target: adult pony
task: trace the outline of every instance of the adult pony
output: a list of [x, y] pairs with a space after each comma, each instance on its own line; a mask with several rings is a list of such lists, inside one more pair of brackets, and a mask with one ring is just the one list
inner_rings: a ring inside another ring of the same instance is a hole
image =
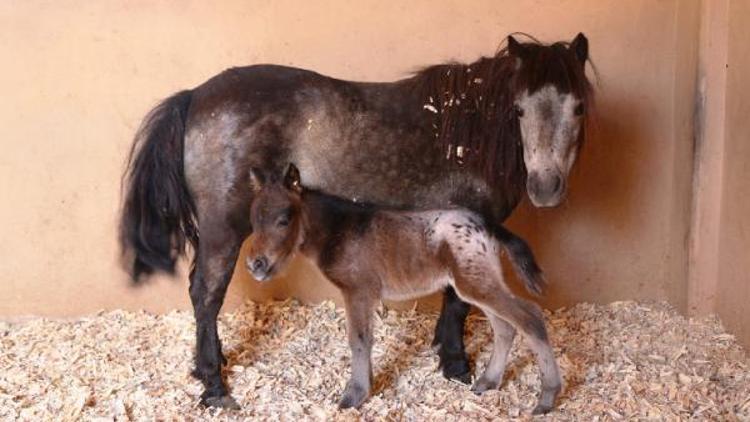
[[[195, 251], [190, 278], [190, 295], [197, 323], [196, 376], [205, 386], [201, 401], [208, 406], [236, 407], [221, 378], [222, 355], [216, 322], [243, 240], [252, 232], [248, 216], [253, 193], [246, 186], [249, 168], [280, 173], [287, 162], [295, 162], [308, 186], [339, 196], [393, 207], [430, 209], [458, 206], [473, 210], [492, 222], [501, 223], [517, 205], [525, 190], [535, 207], [557, 206], [565, 195], [567, 178], [582, 142], [592, 88], [585, 75], [589, 41], [580, 33], [569, 43], [518, 42], [510, 35], [505, 49], [470, 64], [443, 64], [425, 68], [409, 78], [389, 83], [361, 83], [334, 79], [307, 70], [271, 65], [259, 65], [226, 70], [194, 89], [179, 92], [156, 106], [145, 118], [135, 138], [124, 179], [125, 193], [120, 232], [121, 245], [134, 281], [157, 271], [174, 272], [176, 259], [185, 252], [188, 242]], [[466, 380], [469, 367], [463, 344], [463, 326], [469, 307], [448, 288], [435, 334], [444, 375]]]

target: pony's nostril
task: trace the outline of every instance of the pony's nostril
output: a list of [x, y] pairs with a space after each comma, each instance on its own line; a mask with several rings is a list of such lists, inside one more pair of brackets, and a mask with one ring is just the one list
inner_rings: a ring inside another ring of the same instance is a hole
[[539, 180], [537, 176], [531, 175], [528, 180], [528, 186], [531, 191], [535, 193], [539, 191]]
[[559, 192], [562, 186], [562, 181], [561, 177], [556, 175], [555, 177], [554, 175], [554, 187], [553, 192], [557, 193], [558, 192]]

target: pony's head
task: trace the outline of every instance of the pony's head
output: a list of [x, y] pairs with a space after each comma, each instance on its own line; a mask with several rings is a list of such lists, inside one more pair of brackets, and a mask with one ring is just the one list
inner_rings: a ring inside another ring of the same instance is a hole
[[584, 136], [584, 123], [591, 108], [592, 88], [585, 74], [585, 64], [588, 59], [588, 42], [584, 34], [578, 34], [573, 41], [544, 44], [534, 41], [520, 43], [512, 36], [507, 37], [507, 45], [491, 57], [483, 57], [471, 64], [447, 64], [428, 67], [416, 75], [425, 103], [424, 107], [434, 118], [435, 137], [448, 158], [473, 168], [491, 185], [502, 192], [509, 203], [518, 203], [524, 184], [534, 206], [547, 207], [558, 205], [565, 196], [568, 173], [575, 161]]
[[583, 138], [585, 119], [590, 103], [591, 87], [585, 75], [585, 64], [588, 59], [588, 40], [581, 32], [569, 43], [557, 43], [549, 45], [534, 43], [519, 43], [512, 36], [508, 37], [507, 54], [515, 60], [516, 71], [512, 82], [514, 95], [512, 107], [514, 118], [518, 121], [523, 148], [523, 159], [527, 174], [526, 190], [531, 202], [538, 207], [556, 207], [565, 197], [569, 172], [576, 160]]
[[265, 175], [257, 169], [250, 169], [250, 181], [254, 194], [254, 199], [251, 205], [250, 218], [254, 236], [246, 262], [247, 269], [257, 281], [266, 281], [285, 268], [289, 261], [301, 244], [304, 236], [300, 176], [299, 171], [293, 164], [289, 164], [281, 179], [272, 175]]

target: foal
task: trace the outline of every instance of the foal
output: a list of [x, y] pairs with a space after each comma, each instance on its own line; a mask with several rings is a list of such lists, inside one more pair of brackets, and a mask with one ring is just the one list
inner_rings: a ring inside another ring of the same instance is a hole
[[285, 266], [293, 254], [298, 251], [314, 261], [322, 271], [341, 291], [345, 300], [349, 341], [352, 352], [352, 373], [339, 404], [343, 408], [359, 406], [369, 396], [372, 378], [370, 355], [372, 344], [371, 314], [378, 299], [404, 300], [426, 295], [452, 286], [463, 300], [480, 308], [490, 321], [494, 334], [494, 349], [486, 369], [472, 387], [477, 394], [498, 387], [502, 379], [508, 354], [517, 330], [528, 340], [540, 366], [542, 383], [541, 396], [533, 413], [544, 413], [551, 409], [561, 388], [560, 374], [547, 335], [541, 312], [537, 306], [513, 295], [503, 281], [498, 249], [501, 245], [508, 253], [515, 268], [531, 292], [541, 292], [544, 283], [533, 256], [525, 242], [500, 226], [489, 225], [478, 215], [465, 209], [454, 209], [416, 212], [389, 210], [350, 201], [302, 188], [298, 169], [291, 163], [282, 177], [265, 175], [256, 170], [250, 170], [250, 180], [255, 191], [250, 215], [255, 237], [245, 265], [257, 281], [266, 281]]

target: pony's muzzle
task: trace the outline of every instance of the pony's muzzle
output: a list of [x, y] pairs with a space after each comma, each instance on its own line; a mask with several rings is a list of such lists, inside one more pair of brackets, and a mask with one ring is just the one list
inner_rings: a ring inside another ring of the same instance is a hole
[[537, 172], [530, 173], [527, 182], [527, 193], [533, 205], [537, 207], [553, 207], [559, 205], [564, 197], [566, 189], [565, 180], [558, 171], [549, 171], [542, 175]]

